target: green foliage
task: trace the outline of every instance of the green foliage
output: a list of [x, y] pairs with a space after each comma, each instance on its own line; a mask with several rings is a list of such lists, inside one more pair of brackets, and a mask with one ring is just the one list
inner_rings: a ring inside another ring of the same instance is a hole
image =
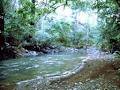
[[[21, 41], [21, 40], [25, 41], [23, 40], [25, 35], [31, 35], [33, 36], [35, 32], [35, 25], [34, 25], [37, 18], [44, 15], [45, 13], [49, 13], [51, 12], [47, 7], [43, 8], [35, 8], [35, 4], [33, 3], [29, 0], [19, 0], [20, 6], [18, 9], [14, 8], [12, 8], [12, 4], [14, 6], [12, 3], [12, 0], [4, 0], [4, 2], [5, 8], [4, 6], [5, 14], [5, 28], [4, 33], [6, 37], [10, 35], [14, 37], [16, 39]], [[33, 11], [34, 9], [35, 13]]]
[[87, 1], [75, 0], [76, 1], [72, 1], [72, 9], [76, 9], [74, 10], [78, 9], [83, 10], [83, 11], [88, 10], [86, 9], [91, 7], [91, 4]]
[[58, 44], [66, 46], [79, 47], [77, 48], [83, 47], [84, 43], [85, 45], [83, 38], [84, 34], [81, 32], [76, 32], [72, 30], [72, 25], [63, 21], [62, 21], [55, 23], [52, 27], [52, 28], [46, 31], [52, 36], [52, 40], [50, 37], [52, 43], [53, 42], [54, 44]]
[[[14, 37], [16, 39], [24, 42], [25, 36], [29, 36], [29, 35], [33, 36], [35, 32], [35, 28], [34, 24], [36, 20], [40, 17], [44, 16], [47, 12], [48, 15], [51, 11], [52, 13], [54, 9], [56, 9], [57, 4], [62, 3], [60, 4], [67, 5], [71, 5], [71, 3], [73, 8], [74, 4], [78, 8], [82, 8], [83, 6], [84, 10], [88, 4], [87, 2], [82, 2], [79, 0], [76, 1], [72, 0], [50, 0], [48, 5], [46, 2], [45, 4], [47, 5], [42, 7], [36, 7], [37, 4], [35, 3], [33, 3], [29, 0], [19, 0], [20, 6], [17, 10], [15, 7], [13, 11], [11, 7], [12, 7], [12, 0], [4, 0], [5, 2], [5, 12], [6, 10], [5, 19], [5, 32], [4, 32], [6, 37], [10, 35]], [[77, 45], [82, 45], [83, 43], [82, 37], [83, 37], [82, 33], [78, 33], [74, 35], [76, 36], [72, 35], [70, 37], [71, 32], [75, 32], [73, 31], [72, 30], [72, 26], [69, 24], [62, 21], [63, 22], [58, 22], [54, 25], [52, 27], [49, 31], [47, 31], [51, 36], [52, 34], [52, 38], [50, 38], [46, 39], [47, 42], [54, 41], [62, 44], [68, 46], [72, 45], [70, 44]], [[34, 10], [35, 12], [35, 13], [33, 12]], [[45, 42], [44, 39], [43, 41]]]
[[20, 40], [22, 40], [24, 36], [24, 35], [31, 34], [29, 35], [34, 35], [34, 31], [35, 31], [34, 25], [31, 25], [31, 23], [34, 23], [34, 19], [32, 18], [35, 16], [32, 15], [30, 10], [28, 9], [30, 9], [28, 5], [33, 5], [27, 2], [27, 3], [22, 5], [25, 5], [21, 8], [18, 8], [20, 9], [14, 11], [14, 10], [10, 12], [6, 12], [5, 19], [5, 36], [12, 35], [15, 39]]
[[[106, 49], [110, 50], [114, 47], [112, 46], [116, 46], [116, 44], [119, 44], [120, 38], [120, 26], [119, 28], [120, 24], [119, 22], [120, 20], [120, 16], [117, 14], [119, 14], [118, 10], [118, 6], [115, 0], [110, 0], [102, 1], [98, 0], [97, 3], [95, 3], [93, 7], [97, 9], [99, 14], [99, 16], [101, 19], [101, 21], [99, 23], [100, 27], [99, 28], [101, 31], [101, 38], [102, 38], [101, 40], [102, 44], [102, 48], [105, 48], [103, 49], [108, 48]], [[112, 43], [111, 40], [115, 40], [116, 42], [117, 43], [113, 45], [113, 41]]]
[[84, 35], [82, 32], [73, 32], [72, 37], [70, 37], [71, 39], [71, 45], [77, 48], [83, 47], [85, 44], [85, 40], [83, 39]]
[[55, 42], [56, 42], [66, 45], [68, 44], [70, 40], [69, 39], [69, 34], [71, 30], [71, 25], [67, 23], [63, 22], [58, 22], [52, 26], [52, 28], [47, 32], [53, 36]]

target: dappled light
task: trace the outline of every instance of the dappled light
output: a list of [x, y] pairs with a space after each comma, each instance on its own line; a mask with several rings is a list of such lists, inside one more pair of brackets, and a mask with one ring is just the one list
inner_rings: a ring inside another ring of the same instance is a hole
[[70, 7], [61, 6], [57, 8], [56, 11], [56, 12], [58, 16], [62, 16], [68, 18], [72, 16], [72, 9], [68, 8]]
[[97, 24], [97, 13], [91, 12], [82, 12], [82, 11], [78, 13], [77, 18], [78, 22], [82, 23], [83, 24], [90, 24], [90, 26], [95, 27]]

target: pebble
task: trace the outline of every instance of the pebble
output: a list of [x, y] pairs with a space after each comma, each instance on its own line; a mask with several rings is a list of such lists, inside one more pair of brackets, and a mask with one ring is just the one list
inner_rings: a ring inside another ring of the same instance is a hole
[[81, 82], [79, 82], [79, 84], [84, 84]]

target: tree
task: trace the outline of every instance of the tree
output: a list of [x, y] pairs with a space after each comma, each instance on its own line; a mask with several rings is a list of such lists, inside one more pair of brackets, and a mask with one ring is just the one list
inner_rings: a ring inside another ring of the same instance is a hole
[[119, 10], [120, 4], [119, 0], [107, 0], [105, 1], [97, 0], [97, 3], [94, 4], [95, 9], [99, 10], [98, 11], [99, 17], [100, 18], [99, 22], [100, 26], [99, 28], [101, 32], [102, 42], [102, 48], [105, 49], [105, 48], [113, 52], [116, 51], [120, 50], [119, 45], [120, 45], [119, 41], [120, 43], [120, 17]]
[[3, 0], [0, 0], [0, 51], [1, 49], [4, 45], [4, 13]]

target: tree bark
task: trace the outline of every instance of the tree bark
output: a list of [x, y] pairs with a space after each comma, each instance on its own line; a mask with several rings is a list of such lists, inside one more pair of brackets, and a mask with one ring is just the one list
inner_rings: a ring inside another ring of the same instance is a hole
[[5, 42], [4, 37], [4, 6], [3, 8], [4, 4], [3, 6], [3, 0], [0, 0], [0, 51], [4, 45]]

